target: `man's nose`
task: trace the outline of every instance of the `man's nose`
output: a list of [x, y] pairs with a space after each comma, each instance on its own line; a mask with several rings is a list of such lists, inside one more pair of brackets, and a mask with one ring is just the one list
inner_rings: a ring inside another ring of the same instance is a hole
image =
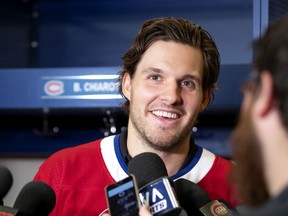
[[182, 101], [181, 94], [181, 86], [180, 88], [179, 84], [176, 81], [172, 82], [166, 83], [165, 87], [163, 87], [163, 90], [161, 92], [161, 96], [160, 96], [162, 101], [164, 101], [169, 104], [177, 104], [181, 102]]

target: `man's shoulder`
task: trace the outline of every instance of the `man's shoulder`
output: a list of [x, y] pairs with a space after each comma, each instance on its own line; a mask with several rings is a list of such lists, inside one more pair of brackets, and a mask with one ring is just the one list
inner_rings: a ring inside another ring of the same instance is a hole
[[[85, 166], [87, 169], [94, 164], [103, 164], [102, 160], [103, 161], [101, 153], [101, 148], [100, 150], [101, 142], [106, 138], [101, 138], [93, 141], [82, 144], [76, 146], [65, 148], [54, 153], [49, 156], [41, 165], [37, 174], [37, 178], [42, 179], [47, 177], [44, 176], [48, 175], [49, 177], [53, 175], [60, 176], [65, 172], [70, 172], [71, 169], [79, 171], [84, 171], [83, 167]], [[46, 173], [52, 174], [50, 175]]]
[[222, 166], [229, 167], [233, 166], [233, 161], [228, 158], [224, 156], [217, 154], [215, 154], [215, 153], [208, 150], [204, 148], [203, 149], [202, 157], [206, 157], [213, 158], [213, 166]]
[[230, 169], [234, 164], [232, 160], [228, 158], [222, 156], [216, 155], [215, 156], [215, 165], [229, 168]]
[[97, 149], [97, 148], [100, 144], [102, 139], [104, 138], [99, 138], [101, 139], [98, 139], [84, 143], [78, 145], [65, 148], [62, 149], [52, 154], [54, 155], [51, 156], [62, 156], [68, 154], [74, 154], [74, 153], [78, 154], [82, 152], [83, 151], [88, 151], [92, 149]]
[[111, 137], [103, 137], [98, 139], [74, 146], [64, 148], [56, 152], [55, 152], [49, 156], [48, 161], [58, 161], [75, 160], [75, 159], [79, 160], [91, 157], [94, 157], [101, 152], [100, 150], [101, 146], [101, 142], [106, 142], [107, 144], [107, 139], [113, 140], [113, 138]]

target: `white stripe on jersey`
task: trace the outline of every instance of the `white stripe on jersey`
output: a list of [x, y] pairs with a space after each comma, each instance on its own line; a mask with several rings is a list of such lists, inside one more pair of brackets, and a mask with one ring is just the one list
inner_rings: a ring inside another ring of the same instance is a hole
[[120, 180], [125, 178], [128, 177], [127, 173], [123, 170], [118, 160], [115, 152], [114, 143], [115, 136], [108, 136], [110, 137], [106, 137], [102, 140], [100, 145], [103, 158], [107, 168], [111, 175], [115, 181], [120, 181]]
[[[123, 169], [117, 157], [115, 148], [114, 147], [115, 137], [117, 136], [108, 136], [110, 137], [105, 137], [101, 142], [101, 150], [104, 161], [109, 172], [115, 181], [119, 181], [122, 179], [126, 178], [128, 175]], [[213, 153], [203, 148], [202, 147], [203, 150], [199, 160], [198, 161], [188, 172], [183, 175], [178, 177], [177, 179], [182, 178], [184, 178], [191, 181], [195, 183], [197, 183], [202, 180], [212, 167], [216, 157]], [[175, 178], [174, 181], [176, 180]]]
[[215, 155], [209, 151], [203, 148], [202, 154], [198, 162], [197, 163], [190, 171], [176, 179], [183, 178], [184, 178], [191, 181], [195, 183], [197, 183], [202, 180], [205, 176], [210, 170], [215, 160]]

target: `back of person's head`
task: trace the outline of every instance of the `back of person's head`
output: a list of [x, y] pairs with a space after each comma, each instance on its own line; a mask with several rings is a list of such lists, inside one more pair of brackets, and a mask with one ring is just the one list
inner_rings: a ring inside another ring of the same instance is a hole
[[288, 16], [285, 16], [280, 19], [270, 24], [265, 33], [261, 38], [254, 43], [255, 58], [254, 59], [254, 69], [258, 74], [264, 71], [267, 71], [272, 74], [274, 87], [273, 92], [274, 96], [277, 101], [278, 107], [282, 116], [283, 123], [288, 130]]
[[[122, 80], [125, 73], [128, 73], [132, 80], [138, 64], [145, 51], [155, 42], [160, 40], [165, 41], [171, 41], [191, 46], [200, 49], [203, 55], [204, 63], [203, 67], [204, 69], [204, 74], [202, 86], [203, 91], [208, 90], [212, 95], [217, 86], [217, 80], [219, 75], [220, 63], [220, 56], [218, 50], [214, 41], [209, 33], [198, 25], [185, 19], [168, 17], [162, 17], [149, 20], [144, 23], [127, 52], [126, 52], [122, 58], [123, 64], [123, 69], [119, 73], [119, 91], [122, 96], [124, 96], [122, 90]], [[129, 113], [129, 102], [127, 99], [123, 104], [123, 108]]]

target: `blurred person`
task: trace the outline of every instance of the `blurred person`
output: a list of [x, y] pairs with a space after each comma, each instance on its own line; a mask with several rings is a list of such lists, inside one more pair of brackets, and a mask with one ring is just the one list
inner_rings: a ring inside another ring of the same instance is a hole
[[239, 122], [232, 136], [232, 143], [234, 147], [234, 157], [236, 164], [235, 169], [233, 173], [237, 183], [238, 193], [242, 200], [244, 205], [243, 209], [240, 213], [246, 216], [277, 216], [288, 215], [288, 173], [285, 168], [288, 163], [288, 15], [269, 25], [264, 35], [254, 42], [254, 48], [255, 54], [253, 62], [253, 72], [249, 81], [245, 84], [243, 89], [244, 95]]
[[214, 40], [209, 33], [198, 25], [185, 19], [168, 17], [150, 19], [144, 23], [127, 52], [123, 56], [123, 67], [119, 74], [119, 92], [126, 99], [122, 106], [128, 115], [128, 127], [119, 134], [110, 136], [71, 148], [67, 148], [53, 154], [42, 164], [34, 179], [45, 182], [53, 188], [56, 194], [56, 205], [51, 215], [98, 215], [107, 210], [104, 187], [128, 176], [128, 164], [130, 159], [143, 152], [152, 152], [158, 154], [165, 163], [169, 177], [173, 180], [180, 178], [185, 178], [197, 184], [207, 192], [212, 200], [222, 199], [233, 208], [238, 204], [238, 200], [234, 198], [234, 185], [229, 180], [228, 175], [233, 165], [230, 161], [219, 156], [195, 144], [191, 137], [192, 129], [198, 118], [199, 113], [204, 111], [208, 106], [213, 98], [214, 91], [217, 87], [220, 64], [220, 56]]

